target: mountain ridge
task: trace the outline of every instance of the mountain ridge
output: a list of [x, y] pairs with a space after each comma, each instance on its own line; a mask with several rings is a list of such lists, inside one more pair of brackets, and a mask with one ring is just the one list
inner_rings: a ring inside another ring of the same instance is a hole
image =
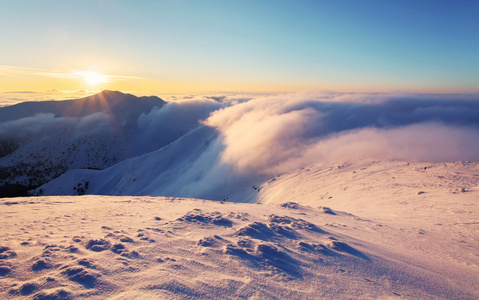
[[132, 143], [138, 130], [138, 118], [149, 113], [155, 108], [160, 109], [168, 103], [156, 96], [146, 97], [139, 97], [117, 91], [104, 90], [100, 93], [86, 97], [72, 100], [27, 102], [0, 108], [0, 197], [20, 196], [25, 195], [26, 191], [45, 183], [71, 169], [79, 169], [83, 168], [100, 169], [110, 166], [137, 153], [131, 150]]
[[71, 117], [83, 117], [98, 112], [119, 113], [121, 109], [135, 101], [138, 108], [132, 111], [135, 113], [140, 109], [144, 109], [151, 108], [155, 106], [162, 106], [167, 103], [160, 98], [155, 96], [150, 96], [138, 97], [131, 94], [125, 93], [118, 91], [105, 90], [101, 92], [87, 97], [77, 99], [63, 100], [32, 101], [15, 104], [10, 106], [0, 107], [0, 123], [4, 122], [32, 116], [36, 114], [45, 113], [52, 113], [56, 116]]

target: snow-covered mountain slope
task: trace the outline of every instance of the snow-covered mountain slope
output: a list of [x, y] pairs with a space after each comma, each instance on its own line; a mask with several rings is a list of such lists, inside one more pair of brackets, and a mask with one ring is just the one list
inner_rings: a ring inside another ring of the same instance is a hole
[[138, 120], [140, 116], [147, 114], [154, 108], [161, 108], [166, 102], [156, 97], [137, 97], [119, 92], [105, 91], [98, 94], [85, 98], [74, 100], [21, 103], [13, 106], [0, 108], [0, 143], [1, 147], [0, 170], [0, 196], [12, 196], [24, 194], [27, 190], [38, 186], [62, 174], [67, 170], [79, 168], [89, 168], [102, 169], [138, 153], [137, 149], [132, 150], [132, 140], [136, 137], [138, 130]]
[[64, 132], [62, 132], [41, 139], [23, 146], [12, 154], [0, 159], [1, 170], [2, 172], [1, 181], [3, 196], [13, 196], [15, 191], [8, 192], [8, 187], [14, 184], [18, 185], [20, 194], [25, 189], [30, 189], [45, 183], [71, 169], [84, 168], [101, 169], [114, 164], [120, 160], [125, 141], [125, 139], [108, 135], [96, 135], [72, 141], [69, 135]]
[[[478, 249], [479, 243], [479, 162], [431, 163], [419, 163], [399, 161], [360, 161], [350, 162], [327, 163], [312, 166], [276, 177], [259, 187], [258, 202], [266, 204], [278, 204], [291, 201], [314, 207], [325, 206], [335, 210], [348, 212], [360, 218], [365, 226], [362, 234], [371, 233], [370, 239], [380, 239], [379, 243], [399, 253], [413, 252], [422, 261], [436, 266], [436, 272], [440, 274], [452, 274], [456, 271], [477, 272], [479, 263]], [[479, 285], [479, 280], [475, 280], [475, 286]]]
[[[477, 299], [479, 287], [478, 225], [479, 215], [479, 163], [419, 164], [394, 161], [359, 161], [349, 163], [321, 164], [284, 174], [244, 194], [255, 193], [260, 203], [241, 203], [167, 197], [125, 196], [59, 196], [0, 199], [0, 277], [0, 297], [7, 299], [25, 297], [36, 299], [72, 299], [88, 297], [94, 299], [400, 299]], [[212, 133], [203, 128], [202, 133], [205, 138]], [[110, 177], [114, 182], [125, 179]], [[152, 176], [152, 184], [159, 183]]]
[[156, 151], [137, 157], [126, 160], [104, 170], [72, 170], [40, 187], [33, 192], [39, 195], [68, 195], [89, 194], [112, 195], [139, 195], [197, 197], [217, 200], [230, 199], [235, 196], [243, 197], [237, 201], [243, 201], [250, 196], [251, 187], [257, 182], [258, 178], [235, 175], [231, 169], [221, 163], [219, 154], [223, 146], [216, 130], [210, 127], [202, 126], [186, 134], [174, 142]]
[[[209, 237], [205, 240], [193, 233], [187, 237], [197, 237], [199, 245], [208, 244], [221, 253], [236, 256], [251, 269], [246, 272], [259, 272], [260, 260], [264, 258], [260, 244], [274, 247], [270, 264], [296, 288], [289, 286], [279, 294], [295, 298], [312, 298], [316, 295], [328, 298], [402, 297], [407, 298], [458, 298], [473, 299], [477, 297], [479, 257], [476, 252], [479, 247], [478, 223], [479, 217], [479, 162], [430, 163], [361, 160], [355, 161], [317, 164], [275, 177], [253, 186], [251, 181], [228, 191], [232, 196], [227, 201], [216, 204], [202, 202], [194, 208], [207, 207], [211, 212], [219, 210], [224, 217], [231, 212], [248, 212], [250, 227], [237, 225], [232, 232], [247, 231], [253, 247], [244, 249], [236, 246], [244, 242], [234, 239], [235, 234], [214, 230], [219, 226], [212, 226]], [[119, 170], [139, 170], [134, 181], [129, 173], [114, 171], [119, 165], [103, 171], [72, 171], [43, 187], [48, 188], [72, 188], [79, 182], [77, 178], [87, 178], [94, 187], [94, 181], [103, 182], [101, 191], [93, 187], [92, 193], [121, 194], [116, 188], [125, 188], [127, 193], [141, 195], [145, 190], [153, 194], [159, 191], [174, 194], [180, 186], [163, 174], [174, 174], [175, 167], [168, 166], [165, 173], [154, 174], [155, 164], [149, 169], [143, 168], [156, 161], [154, 153], [128, 162], [131, 169], [126, 168], [127, 162]], [[272, 214], [307, 220], [328, 233], [309, 235], [285, 221], [291, 228], [277, 228], [270, 218]], [[158, 151], [157, 157], [168, 156], [163, 151], [172, 154], [180, 148], [200, 143], [193, 133], [181, 139], [185, 141]], [[188, 291], [202, 290], [197, 295], [218, 296], [205, 291], [203, 286], [178, 278], [177, 282], [189, 287]], [[344, 290], [325, 286], [326, 282], [341, 285], [338, 277], [331, 278], [331, 268], [352, 277], [342, 278]], [[329, 249], [356, 256], [357, 261], [338, 259]], [[228, 268], [232, 268], [229, 260], [214, 264], [229, 279]], [[216, 135], [207, 126], [197, 131], [212, 139]], [[316, 288], [307, 288], [309, 280], [322, 283]], [[257, 203], [248, 205], [232, 204], [231, 200]], [[209, 214], [192, 211], [199, 220]], [[268, 293], [275, 288], [272, 282], [265, 283]], [[311, 253], [321, 253], [321, 260], [315, 261]], [[339, 243], [335, 250], [331, 241], [343, 241], [349, 246]], [[286, 257], [288, 261], [275, 265], [274, 261]], [[318, 272], [308, 277], [301, 272]], [[170, 286], [164, 282], [162, 293]], [[194, 153], [208, 151], [195, 148]], [[197, 272], [208, 272], [200, 267]], [[187, 250], [184, 255], [194, 255]], [[188, 160], [178, 163], [184, 166]], [[85, 173], [97, 175], [87, 177]], [[196, 229], [187, 227], [192, 233]], [[218, 267], [227, 264], [226, 269]]]

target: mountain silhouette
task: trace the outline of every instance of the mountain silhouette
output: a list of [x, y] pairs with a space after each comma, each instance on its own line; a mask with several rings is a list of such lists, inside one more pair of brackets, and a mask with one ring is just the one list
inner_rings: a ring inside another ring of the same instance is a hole
[[117, 91], [105, 90], [100, 93], [83, 98], [71, 100], [55, 101], [45, 101], [25, 102], [5, 107], [0, 107], [0, 123], [32, 116], [36, 114], [54, 114], [55, 117], [84, 117], [95, 113], [102, 112], [120, 119], [135, 118], [146, 111], [150, 111], [154, 107], [159, 107], [167, 103], [157, 96], [139, 97]]

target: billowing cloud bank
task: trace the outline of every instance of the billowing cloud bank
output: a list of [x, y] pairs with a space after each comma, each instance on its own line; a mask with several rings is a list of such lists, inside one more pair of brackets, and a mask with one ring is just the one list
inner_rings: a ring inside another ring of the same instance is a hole
[[37, 91], [23, 91], [1, 92], [0, 95], [0, 107], [8, 106], [16, 104], [23, 102], [38, 101], [60, 100], [73, 99], [77, 99], [89, 96], [97, 92], [90, 92], [83, 90], [72, 91], [52, 90], [39, 92]]
[[479, 95], [453, 96], [390, 94], [343, 94], [331, 93], [299, 93], [262, 97], [214, 112], [204, 123], [215, 128], [221, 133], [225, 148], [220, 154], [221, 162], [232, 167], [242, 174], [270, 175], [291, 170], [320, 161], [364, 158], [433, 161], [479, 160]]
[[[71, 185], [76, 186], [81, 179], [92, 182], [89, 192], [98, 194], [176, 196], [219, 200], [245, 196], [238, 194], [271, 177], [316, 163], [341, 160], [372, 159], [397, 159], [409, 161], [440, 161], [479, 160], [479, 95], [466, 95], [454, 96], [391, 94], [346, 94], [330, 92], [297, 93], [265, 96], [239, 101], [228, 97], [215, 99], [192, 99], [173, 101], [135, 117], [129, 136], [125, 143], [131, 147], [131, 158], [101, 171], [71, 172], [41, 189], [47, 193], [58, 194], [71, 194]], [[101, 115], [92, 115], [90, 119], [75, 120], [75, 132], [102, 132], [103, 124], [112, 125]], [[44, 122], [43, 128], [56, 128], [56, 120], [47, 114], [8, 125], [13, 126]]]
[[170, 102], [162, 107], [153, 109], [147, 114], [142, 114], [138, 119], [138, 132], [136, 139], [137, 148], [144, 152], [154, 151], [174, 141], [191, 130], [200, 126], [200, 121], [206, 119], [212, 112], [226, 106], [216, 101], [208, 100], [184, 100], [177, 102]]
[[110, 127], [111, 119], [107, 114], [99, 112], [82, 118], [70, 117], [57, 117], [51, 113], [42, 113], [33, 115], [33, 116], [5, 122], [0, 124], [0, 140], [14, 139], [27, 140], [56, 134], [66, 130], [73, 139], [81, 137], [89, 137], [97, 135], [105, 135], [110, 133]]
[[[150, 111], [137, 115], [133, 113], [121, 111], [118, 115], [102, 112], [97, 112], [81, 117], [70, 117], [48, 113], [37, 113], [30, 116], [16, 119], [10, 121], [0, 122], [0, 141], [15, 141], [20, 145], [31, 142], [36, 143], [41, 139], [51, 139], [55, 136], [60, 136], [64, 141], [75, 143], [80, 139], [101, 138], [112, 138], [125, 141], [126, 152], [123, 158], [144, 154], [158, 149], [169, 144], [193, 129], [201, 126], [200, 121], [206, 119], [212, 111], [225, 107], [230, 104], [206, 99], [193, 100], [173, 101], [159, 107], [153, 107]], [[135, 111], [136, 107], [131, 107], [131, 111]]]

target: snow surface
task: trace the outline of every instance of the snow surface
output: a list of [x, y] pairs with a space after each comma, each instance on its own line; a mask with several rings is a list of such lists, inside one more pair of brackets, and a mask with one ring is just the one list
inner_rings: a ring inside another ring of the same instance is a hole
[[94, 299], [346, 299], [479, 299], [479, 207], [479, 164], [474, 162], [442, 163], [415, 163], [403, 161], [361, 161], [316, 164], [283, 174], [244, 192], [244, 196], [256, 199], [257, 203], [242, 203], [168, 197], [87, 195], [83, 196], [55, 196], [0, 199], [1, 240], [0, 249], [0, 298], [63, 299], [88, 297]]

